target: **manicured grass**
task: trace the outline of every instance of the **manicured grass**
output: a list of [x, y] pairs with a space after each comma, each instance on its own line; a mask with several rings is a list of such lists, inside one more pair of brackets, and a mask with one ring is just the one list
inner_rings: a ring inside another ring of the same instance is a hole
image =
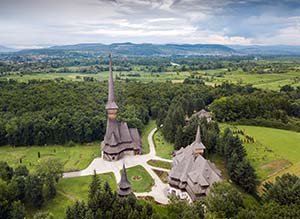
[[[62, 193], [74, 200], [83, 200], [87, 201], [88, 197], [89, 186], [91, 182], [92, 178], [92, 176], [82, 176], [80, 177], [68, 178], [64, 178], [60, 180], [57, 186], [58, 190]], [[112, 190], [116, 190], [117, 186], [116, 180], [113, 173], [111, 172], [109, 173], [99, 174], [98, 177], [101, 183], [108, 182], [112, 189]]]
[[143, 128], [142, 133], [142, 142], [143, 150], [143, 154], [146, 154], [150, 152], [150, 150], [148, 142], [148, 136], [151, 131], [156, 127], [156, 123], [155, 120], [150, 120], [148, 124]]
[[[300, 133], [284, 130], [269, 128], [253, 126], [231, 126], [226, 124], [222, 124], [221, 127], [224, 128], [228, 126], [234, 129], [238, 129], [242, 130], [249, 136], [254, 138], [254, 143], [244, 143], [247, 153], [248, 158], [252, 164], [255, 168], [259, 177], [262, 181], [274, 175], [280, 175], [285, 172], [291, 172], [297, 175], [300, 175], [300, 168], [298, 167], [300, 163]], [[242, 138], [244, 136], [238, 135]]]
[[[131, 184], [131, 187], [134, 192], [150, 192], [153, 185], [154, 185], [154, 181], [152, 177], [149, 174], [141, 165], [138, 165], [127, 169], [127, 175], [128, 179]], [[140, 179], [135, 179], [135, 177], [138, 178]]]
[[[92, 176], [82, 176], [84, 177], [65, 178], [60, 180], [57, 186], [58, 193], [55, 199], [49, 202], [44, 206], [42, 210], [51, 212], [54, 216], [54, 218], [65, 218], [65, 213], [68, 206], [75, 203], [76, 200], [81, 201], [83, 200], [86, 201], [88, 200], [88, 196], [89, 188], [92, 178]], [[112, 188], [112, 190], [116, 190], [117, 186], [115, 178], [113, 173], [107, 173], [103, 174], [99, 174], [98, 176], [101, 182], [101, 183], [108, 182]]]
[[152, 160], [147, 161], [148, 164], [152, 166], [166, 169], [170, 169], [172, 168], [172, 164], [173, 163], [159, 160], [154, 160], [150, 159]]
[[[51, 212], [54, 216], [54, 218], [60, 219], [65, 217], [65, 213], [68, 206], [74, 204], [76, 200], [82, 201], [80, 200], [88, 201], [88, 195], [89, 187], [93, 176], [82, 176], [84, 177], [65, 178], [60, 180], [57, 186], [58, 193], [55, 199], [47, 203], [41, 210], [43, 211], [47, 211]], [[140, 200], [143, 202], [148, 203], [154, 208], [159, 215], [167, 215], [167, 211], [166, 207], [157, 203], [150, 198], [141, 198]], [[117, 184], [113, 173], [98, 174], [98, 176], [102, 184], [106, 181], [110, 184], [112, 190], [116, 190]], [[137, 167], [128, 168], [127, 173], [129, 179], [128, 172], [138, 173], [146, 171], [143, 167], [139, 166], [135, 166]], [[148, 173], [148, 177], [146, 177], [144, 173], [140, 175], [144, 178], [143, 179], [150, 177], [149, 182], [150, 180], [154, 184], [153, 180]], [[134, 191], [134, 187], [140, 187], [130, 181]]]
[[167, 142], [163, 136], [160, 129], [154, 134], [153, 139], [154, 143], [156, 148], [157, 156], [167, 159], [171, 159], [172, 158], [172, 154], [174, 150], [174, 144]]
[[[100, 156], [100, 143], [98, 142], [84, 145], [76, 145], [72, 147], [61, 146], [57, 145], [45, 146], [18, 147], [14, 147], [8, 146], [0, 147], [1, 161], [6, 161], [10, 166], [15, 167], [20, 164], [20, 159], [22, 159], [22, 165], [26, 165], [28, 169], [32, 170], [34, 171], [36, 167], [42, 159], [46, 159], [51, 157], [56, 158], [61, 161], [64, 165], [64, 171], [69, 171], [80, 170], [86, 168], [94, 158]], [[38, 159], [38, 152], [40, 152], [41, 157]]]

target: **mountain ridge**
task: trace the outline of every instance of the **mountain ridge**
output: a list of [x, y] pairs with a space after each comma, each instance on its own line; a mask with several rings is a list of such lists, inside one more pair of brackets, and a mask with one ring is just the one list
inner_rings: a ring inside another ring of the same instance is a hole
[[159, 44], [143, 43], [137, 44], [129, 42], [125, 42], [123, 43], [114, 43], [110, 44], [94, 43], [82, 43], [70, 45], [58, 45], [49, 47], [34, 49], [26, 49], [19, 51], [3, 46], [0, 46], [0, 52], [15, 52], [16, 55], [54, 55], [58, 56], [68, 54], [86, 56], [107, 56], [108, 53], [112, 53], [116, 56], [151, 56], [223, 56], [230, 56], [234, 55], [243, 56], [248, 55], [265, 56], [271, 55], [280, 56], [280, 55], [287, 56], [300, 56], [300, 46], [278, 45], [260, 46], [262, 45], [251, 45], [247, 46], [239, 45], [204, 44], [175, 44], [177, 43]]
[[1, 45], [0, 45], [0, 52], [3, 53], [10, 52], [14, 52], [18, 50], [5, 46]]
[[48, 53], [55, 54], [61, 52], [72, 52], [83, 53], [90, 52], [96, 55], [106, 55], [111, 52], [117, 56], [171, 56], [175, 55], [184, 56], [201, 56], [205, 55], [220, 56], [225, 56], [237, 54], [235, 50], [223, 45], [217, 44], [153, 44], [147, 43], [137, 44], [126, 42], [128, 43], [115, 43], [107, 45], [99, 43], [84, 43], [72, 45], [68, 45], [54, 46], [48, 48], [38, 49], [28, 49], [20, 51], [19, 54], [43, 54]]

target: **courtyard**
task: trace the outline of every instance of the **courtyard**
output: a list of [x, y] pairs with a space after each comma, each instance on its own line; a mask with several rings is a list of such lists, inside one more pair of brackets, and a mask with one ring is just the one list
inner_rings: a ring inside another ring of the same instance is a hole
[[127, 156], [117, 161], [109, 161], [105, 160], [101, 157], [96, 158], [92, 161], [88, 167], [80, 171], [66, 172], [64, 173], [63, 178], [82, 177], [92, 175], [96, 172], [96, 174], [103, 174], [112, 172], [114, 175], [117, 184], [121, 178], [121, 170], [124, 163], [128, 171], [128, 177], [133, 189], [134, 193], [137, 197], [153, 197], [156, 202], [163, 204], [167, 204], [169, 200], [168, 196], [170, 188], [168, 184], [162, 181], [160, 177], [155, 173], [155, 170], [167, 172], [170, 170], [165, 168], [150, 165], [152, 160], [164, 162], [172, 163], [172, 160], [159, 157], [157, 154], [154, 142], [153, 141], [153, 137], [157, 130], [155, 127], [149, 134], [147, 138], [148, 143], [149, 147], [149, 153], [141, 155], [131, 156]]

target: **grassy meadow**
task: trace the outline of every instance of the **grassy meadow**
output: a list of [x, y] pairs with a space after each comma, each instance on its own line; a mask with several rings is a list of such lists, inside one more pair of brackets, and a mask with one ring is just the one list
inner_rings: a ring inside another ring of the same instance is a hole
[[[52, 158], [56, 158], [64, 164], [64, 171], [70, 171], [81, 170], [87, 167], [94, 158], [101, 156], [100, 146], [100, 142], [96, 142], [83, 145], [75, 145], [71, 147], [63, 146], [59, 145], [43, 146], [34, 146], [18, 147], [6, 146], [0, 147], [0, 152], [1, 156], [0, 160], [7, 162], [10, 166], [15, 167], [21, 164], [26, 166], [30, 170], [35, 170], [36, 166], [38, 166], [42, 159]], [[40, 158], [38, 157], [38, 153], [40, 153]]]
[[[89, 186], [92, 180], [92, 176], [82, 176], [84, 177], [65, 178], [60, 180], [57, 186], [57, 196], [52, 200], [46, 203], [44, 207], [40, 210], [44, 211], [48, 211], [52, 213], [55, 218], [65, 218], [65, 213], [68, 206], [74, 204], [76, 200], [81, 201], [87, 201], [88, 199]], [[101, 183], [108, 182], [112, 189], [112, 190], [116, 190], [117, 186], [114, 175], [111, 171], [110, 173], [100, 174], [98, 176]]]
[[148, 136], [152, 130], [156, 127], [156, 123], [155, 120], [150, 120], [148, 124], [144, 127], [141, 134], [143, 150], [143, 153], [146, 154], [150, 152], [150, 150], [148, 142]]
[[[52, 80], [62, 78], [65, 80], [82, 81], [84, 77], [91, 77], [95, 79], [100, 81], [107, 80], [108, 76], [108, 72], [100, 72], [96, 74], [73, 73], [72, 72], [68, 73], [44, 73], [40, 72], [42, 73], [37, 73], [25, 75], [21, 75], [13, 74], [8, 76], [4, 76], [0, 77], [0, 80], [4, 80], [11, 79], [16, 80], [22, 82], [26, 82], [30, 80]], [[180, 83], [191, 74], [188, 72], [168, 72], [154, 73], [142, 71], [134, 71], [131, 73], [137, 73], [141, 76], [128, 76], [129, 72], [124, 73], [114, 72], [115, 76], [117, 76], [122, 80], [128, 79], [132, 81], [151, 82], [162, 82], [171, 81], [175, 83]]]
[[289, 84], [294, 87], [300, 86], [299, 75], [299, 73], [293, 72], [286, 73], [282, 74], [253, 74], [247, 73], [240, 71], [236, 71], [234, 72], [227, 72], [223, 74], [225, 75], [221, 77], [217, 77], [213, 76], [209, 77], [212, 81], [208, 83], [211, 84], [220, 84], [224, 82], [228, 82], [231, 83], [244, 85], [248, 84], [252, 84], [254, 87], [263, 89], [278, 90], [284, 85]]
[[172, 154], [174, 149], [174, 144], [167, 142], [163, 136], [160, 129], [154, 134], [153, 139], [156, 149], [157, 156], [167, 159], [171, 159], [172, 158]]
[[[287, 172], [295, 174], [300, 176], [300, 133], [295, 132], [291, 131], [269, 128], [253, 126], [233, 126], [225, 124], [221, 124], [221, 128], [230, 127], [234, 130], [243, 130], [244, 135], [240, 134], [239, 135], [242, 140], [246, 150], [248, 158], [255, 168], [259, 177], [261, 181], [268, 180], [274, 180], [276, 176], [281, 175]], [[245, 135], [250, 136], [254, 138], [254, 142], [245, 142]]]

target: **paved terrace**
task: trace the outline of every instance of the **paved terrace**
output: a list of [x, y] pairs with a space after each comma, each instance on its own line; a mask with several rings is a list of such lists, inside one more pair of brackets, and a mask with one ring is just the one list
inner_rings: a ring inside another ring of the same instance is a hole
[[161, 168], [154, 167], [147, 164], [147, 161], [151, 160], [151, 159], [164, 161], [168, 162], [172, 162], [172, 160], [164, 159], [157, 156], [156, 153], [155, 146], [153, 142], [153, 136], [157, 129], [158, 128], [154, 128], [148, 136], [148, 140], [150, 151], [148, 154], [131, 156], [127, 156], [117, 161], [107, 161], [102, 158], [95, 158], [87, 168], [81, 171], [63, 173], [63, 177], [66, 178], [91, 175], [93, 175], [95, 170], [97, 174], [107, 173], [108, 172], [113, 172], [115, 176], [117, 182], [119, 182], [121, 178], [120, 172], [123, 166], [124, 162], [127, 168], [139, 165], [143, 166], [148, 172], [154, 180], [155, 184], [150, 192], [136, 193], [134, 194], [138, 197], [151, 196], [158, 202], [162, 204], [167, 204], [169, 200], [168, 197], [168, 193], [169, 185], [162, 182], [158, 176], [157, 176], [153, 170], [154, 169], [165, 171], [170, 171], [165, 169]]

